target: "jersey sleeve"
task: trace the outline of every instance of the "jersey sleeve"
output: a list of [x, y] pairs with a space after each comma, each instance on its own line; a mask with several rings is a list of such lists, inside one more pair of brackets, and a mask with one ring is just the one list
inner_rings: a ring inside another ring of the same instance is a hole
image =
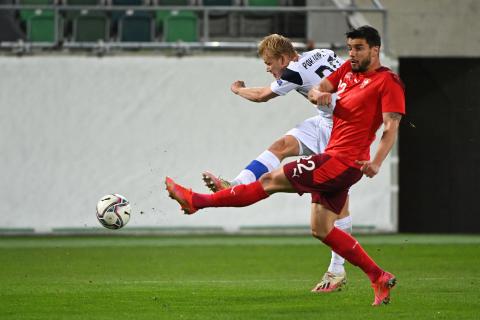
[[344, 63], [340, 66], [340, 67], [328, 76], [327, 77], [327, 78], [332, 85], [334, 89], [334, 91], [337, 91], [340, 81], [348, 70], [349, 70], [350, 66], [350, 62], [348, 61]]
[[303, 85], [303, 80], [299, 72], [291, 70], [287, 68], [282, 74], [281, 78], [273, 82], [270, 87], [273, 92], [279, 95], [284, 95], [293, 90], [295, 90]]
[[405, 114], [405, 97], [403, 84], [399, 77], [394, 72], [390, 72], [386, 77], [383, 88], [381, 98], [382, 112], [393, 112], [403, 114]]

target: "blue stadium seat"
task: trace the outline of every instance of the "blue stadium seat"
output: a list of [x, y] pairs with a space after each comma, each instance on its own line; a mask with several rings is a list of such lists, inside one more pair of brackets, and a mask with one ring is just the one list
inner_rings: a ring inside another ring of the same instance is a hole
[[130, 13], [128, 13], [121, 18], [119, 24], [119, 40], [122, 42], [149, 42], [153, 40], [154, 36], [154, 22], [151, 12], [142, 11]]

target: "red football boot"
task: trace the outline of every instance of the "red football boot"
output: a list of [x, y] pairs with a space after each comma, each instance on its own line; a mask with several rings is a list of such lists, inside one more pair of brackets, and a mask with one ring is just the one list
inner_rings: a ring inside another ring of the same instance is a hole
[[191, 189], [187, 189], [180, 185], [175, 183], [170, 177], [166, 177], [165, 182], [167, 192], [168, 191], [170, 198], [176, 200], [180, 205], [185, 214], [191, 215], [192, 214], [199, 210], [193, 206], [192, 197], [193, 193]]
[[388, 304], [390, 301], [390, 290], [394, 287], [396, 283], [396, 279], [394, 275], [388, 272], [384, 271], [381, 275], [372, 285], [374, 290], [375, 298], [372, 304], [374, 306], [378, 306], [382, 304]]

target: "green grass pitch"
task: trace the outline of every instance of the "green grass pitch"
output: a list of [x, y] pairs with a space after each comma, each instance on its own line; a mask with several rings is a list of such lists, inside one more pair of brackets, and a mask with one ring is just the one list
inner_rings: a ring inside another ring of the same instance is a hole
[[480, 319], [480, 236], [426, 236], [400, 235], [357, 236], [364, 247], [379, 264], [396, 275], [399, 283], [392, 293], [392, 304], [376, 308], [372, 307], [373, 293], [368, 280], [358, 268], [347, 264], [348, 284], [345, 290], [331, 294], [314, 294], [309, 291], [321, 277], [329, 262], [330, 254], [328, 248], [314, 239], [306, 236], [288, 236], [282, 237], [252, 236], [100, 237], [0, 237], [0, 319], [256, 319]]

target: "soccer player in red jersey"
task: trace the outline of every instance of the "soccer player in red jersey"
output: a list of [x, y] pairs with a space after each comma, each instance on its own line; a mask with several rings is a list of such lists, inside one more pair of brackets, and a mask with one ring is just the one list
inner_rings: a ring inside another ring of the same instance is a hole
[[[397, 75], [380, 64], [379, 55], [381, 41], [377, 30], [369, 26], [364, 26], [346, 33], [350, 60], [322, 81], [318, 87], [309, 91], [309, 100], [313, 103], [325, 106], [331, 105], [331, 94], [337, 92], [337, 101], [334, 113], [334, 122], [331, 138], [324, 153], [300, 159], [264, 175], [256, 182], [246, 185], [239, 185], [211, 194], [199, 194], [183, 187], [167, 177], [165, 182], [170, 196], [178, 202], [185, 214], [192, 214], [201, 208], [212, 207], [238, 207], [247, 206], [264, 199], [277, 192], [312, 193], [311, 217], [312, 235], [320, 240], [351, 263], [361, 268], [371, 281], [375, 296], [373, 305], [377, 306], [390, 301], [390, 290], [396, 283], [395, 277], [382, 269], [371, 259], [355, 238], [334, 226], [335, 219], [345, 205], [349, 188], [362, 178], [363, 174], [371, 178], [377, 174], [384, 160], [395, 142], [401, 117], [405, 112], [405, 103], [403, 86]], [[370, 146], [374, 139], [377, 131], [383, 122], [383, 132], [378, 148], [372, 160], [370, 160]]]

